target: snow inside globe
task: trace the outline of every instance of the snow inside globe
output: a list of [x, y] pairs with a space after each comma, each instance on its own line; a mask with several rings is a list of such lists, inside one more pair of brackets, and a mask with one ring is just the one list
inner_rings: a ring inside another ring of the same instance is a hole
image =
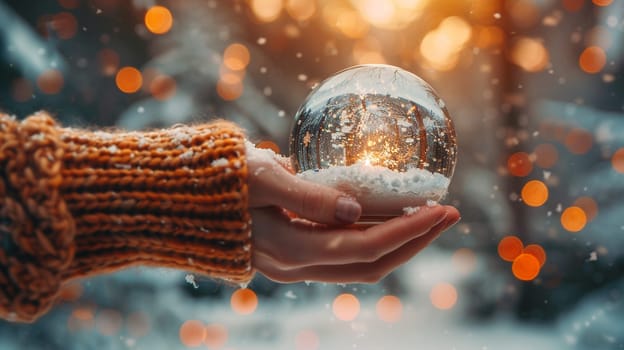
[[290, 140], [290, 150], [293, 169], [304, 179], [339, 189], [357, 198], [363, 209], [362, 222], [383, 221], [388, 218], [413, 210], [418, 206], [440, 201], [446, 195], [454, 170], [457, 158], [456, 136], [453, 124], [444, 103], [429, 84], [412, 73], [397, 67], [386, 65], [359, 65], [339, 72], [319, 84], [308, 96], [296, 114]]

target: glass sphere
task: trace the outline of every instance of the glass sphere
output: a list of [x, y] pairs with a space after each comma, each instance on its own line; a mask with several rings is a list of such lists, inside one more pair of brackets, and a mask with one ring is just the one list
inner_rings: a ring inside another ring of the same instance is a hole
[[453, 174], [457, 158], [457, 147], [454, 126], [444, 103], [429, 84], [412, 73], [397, 67], [386, 65], [359, 65], [339, 72], [319, 84], [308, 96], [296, 114], [290, 141], [290, 149], [293, 168], [298, 172], [323, 169], [335, 166], [347, 166], [358, 163], [362, 163], [384, 167], [394, 171], [403, 172], [416, 168], [441, 174], [450, 179]]

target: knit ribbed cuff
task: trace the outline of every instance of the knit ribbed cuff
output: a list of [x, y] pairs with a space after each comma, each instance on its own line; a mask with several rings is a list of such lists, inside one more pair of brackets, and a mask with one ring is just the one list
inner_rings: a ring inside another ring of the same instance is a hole
[[251, 257], [250, 217], [248, 212], [247, 171], [243, 133], [230, 122], [220, 121], [193, 127], [182, 126], [170, 129], [143, 133], [93, 132], [71, 129], [62, 129], [61, 138], [65, 145], [65, 154], [63, 163], [61, 192], [76, 224], [76, 251], [72, 264], [64, 271], [66, 279], [113, 271], [135, 265], [146, 265], [177, 268], [235, 282], [247, 282], [252, 278]]

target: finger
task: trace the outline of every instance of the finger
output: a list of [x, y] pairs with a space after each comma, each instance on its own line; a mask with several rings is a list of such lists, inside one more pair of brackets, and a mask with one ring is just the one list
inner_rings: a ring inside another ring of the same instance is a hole
[[289, 210], [304, 218], [320, 223], [333, 224], [349, 224], [358, 220], [361, 214], [361, 206], [356, 200], [335, 189], [300, 179], [280, 166], [272, 168], [272, 172], [262, 172], [250, 186], [263, 187], [262, 193], [257, 195], [267, 199], [259, 204], [265, 205], [275, 205]]
[[273, 258], [281, 269], [294, 269], [308, 266], [346, 264], [358, 262], [368, 262], [375, 261], [413, 239], [427, 233], [431, 228], [445, 219], [449, 214], [459, 215], [456, 209], [452, 207], [434, 206], [436, 207], [424, 207], [417, 213], [410, 216], [399, 217], [363, 231], [346, 228], [332, 228], [289, 221], [282, 223], [285, 218], [275, 211], [264, 210], [252, 211], [253, 222], [254, 228], [268, 227], [275, 228], [269, 233], [259, 229], [253, 233], [255, 252], [264, 254]]
[[376, 283], [400, 266], [404, 264], [430, 244], [443, 232], [456, 223], [459, 219], [459, 215], [452, 214], [443, 222], [438, 224], [426, 234], [420, 237], [414, 239], [389, 254], [374, 262], [368, 263], [357, 263], [344, 265], [330, 266], [315, 266], [285, 271], [277, 269], [269, 260], [260, 260], [257, 269], [269, 278], [278, 282], [285, 282], [290, 283], [304, 281], [314, 281], [334, 283]]

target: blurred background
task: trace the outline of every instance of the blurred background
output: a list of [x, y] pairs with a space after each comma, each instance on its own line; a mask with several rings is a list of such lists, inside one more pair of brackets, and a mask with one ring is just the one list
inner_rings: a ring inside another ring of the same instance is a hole
[[227, 118], [243, 125], [253, 143], [288, 154], [288, 140], [293, 116], [313, 86], [334, 73], [355, 64], [387, 63], [412, 71], [430, 83], [444, 100], [457, 128], [459, 160], [446, 203], [458, 206], [463, 220], [423, 253], [376, 285], [340, 285], [313, 283], [277, 285], [258, 275], [246, 290], [178, 271], [138, 268], [69, 285], [62, 292], [63, 302], [35, 324], [23, 325], [0, 322], [0, 349], [392, 349], [624, 349], [624, 1], [618, 0], [221, 0], [45, 0], [0, 0], [0, 110], [23, 118], [38, 110], [48, 110], [67, 127], [142, 129]]

